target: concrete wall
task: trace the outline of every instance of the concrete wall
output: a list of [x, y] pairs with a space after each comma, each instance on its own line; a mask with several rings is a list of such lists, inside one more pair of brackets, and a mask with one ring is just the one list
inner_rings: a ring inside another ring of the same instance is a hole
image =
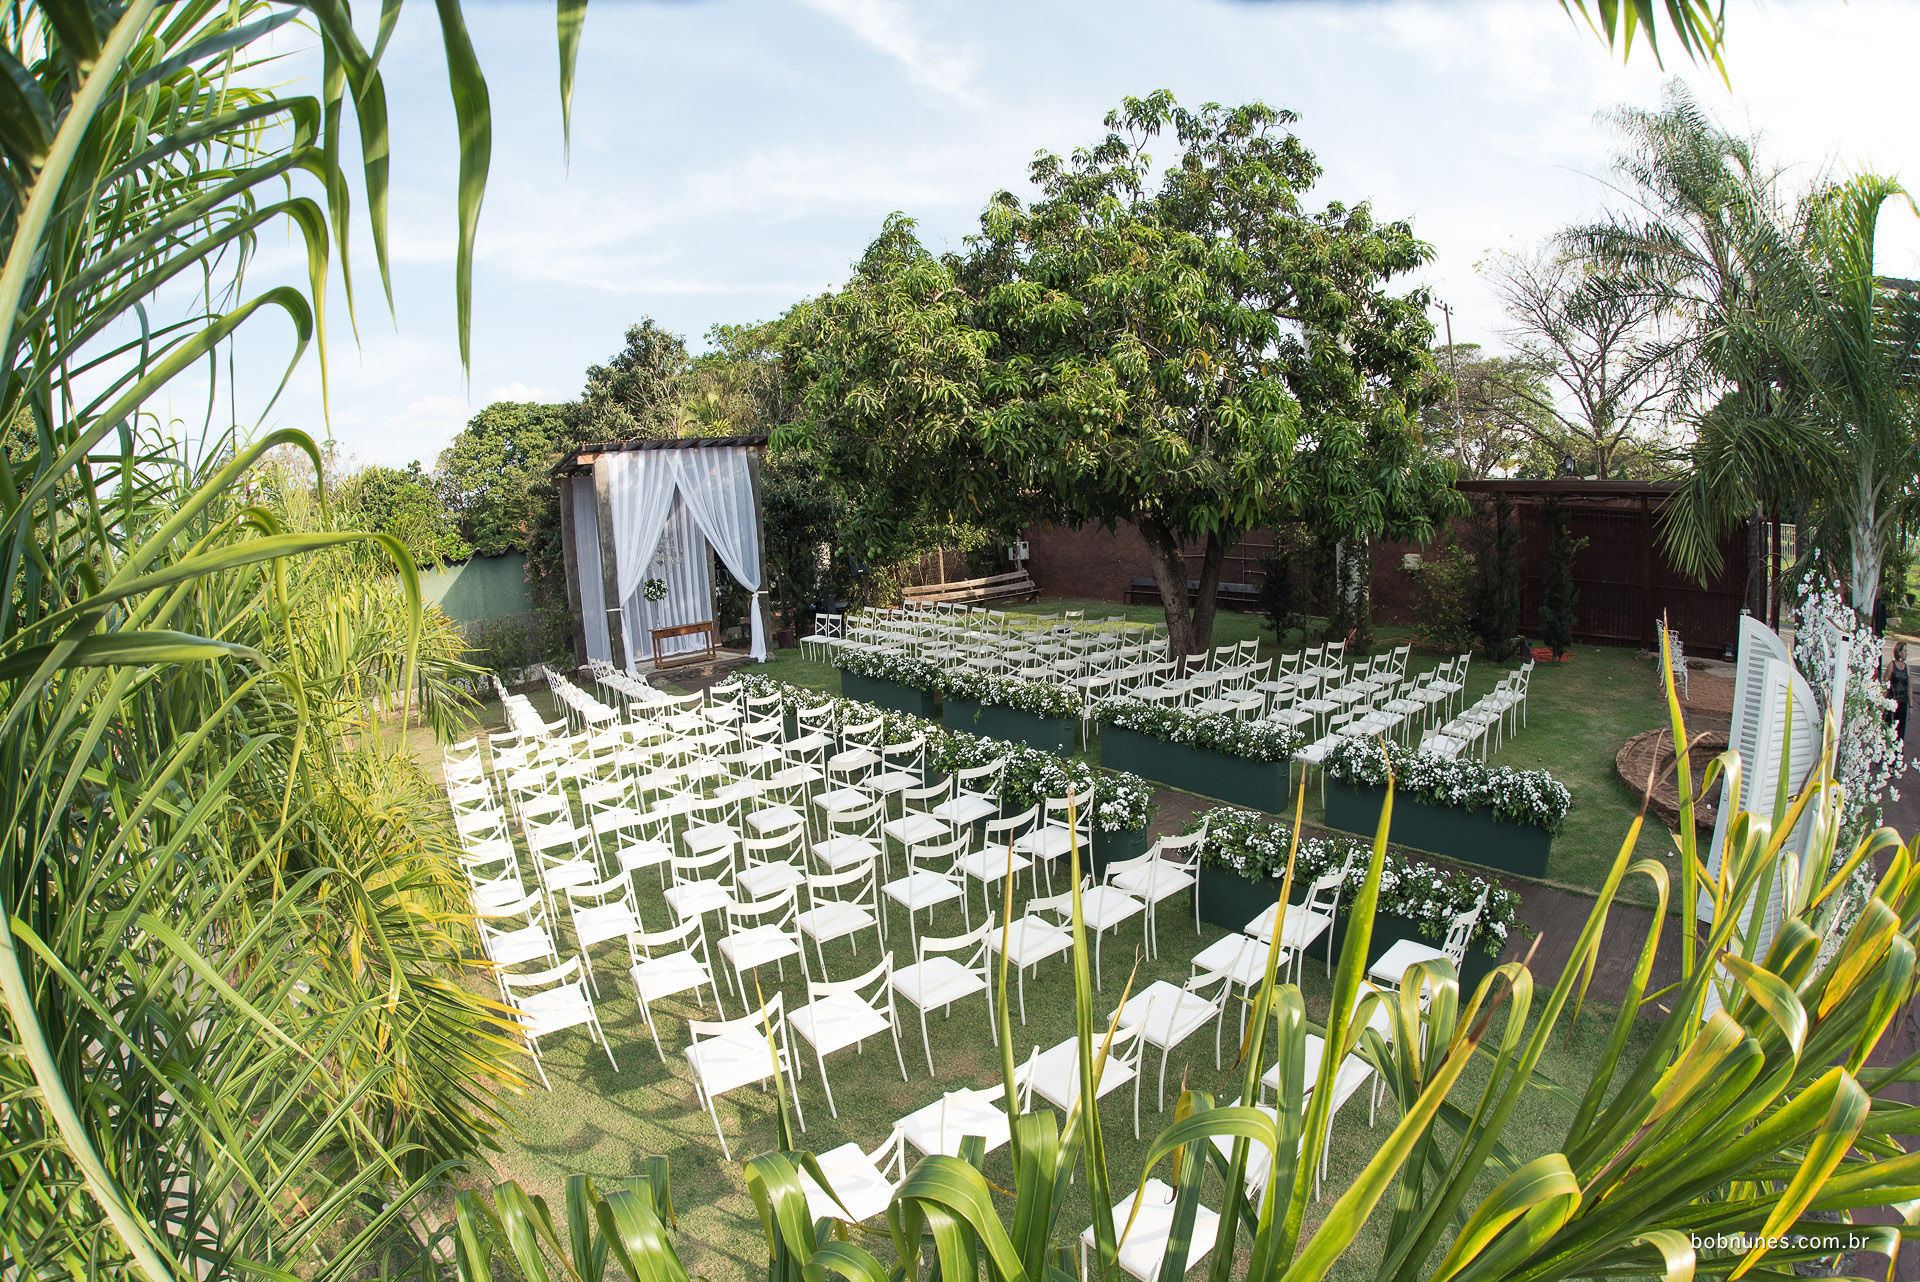
[[422, 588], [427, 602], [438, 606], [460, 626], [527, 613], [534, 609], [526, 581], [526, 557], [518, 551], [495, 557], [476, 556], [463, 563], [421, 572]]

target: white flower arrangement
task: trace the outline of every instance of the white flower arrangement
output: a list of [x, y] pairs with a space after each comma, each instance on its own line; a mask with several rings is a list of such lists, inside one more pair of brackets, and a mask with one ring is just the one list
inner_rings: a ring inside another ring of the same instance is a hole
[[941, 676], [939, 665], [929, 660], [892, 651], [872, 650], [842, 650], [839, 654], [841, 670], [859, 676], [915, 688], [925, 692], [934, 692], [939, 689]]
[[1097, 721], [1178, 744], [1252, 760], [1272, 762], [1287, 761], [1303, 742], [1298, 731], [1274, 721], [1244, 719], [1225, 713], [1198, 713], [1123, 696], [1101, 700], [1093, 710]]
[[[1384, 858], [1376, 911], [1409, 918], [1428, 939], [1442, 940], [1453, 917], [1470, 910], [1484, 893], [1487, 899], [1469, 946], [1498, 957], [1512, 933], [1529, 931], [1518, 915], [1520, 896], [1471, 874], [1446, 871], [1430, 863], [1407, 858], [1390, 848]], [[1255, 880], [1281, 880], [1294, 839], [1290, 825], [1246, 809], [1218, 808], [1195, 818], [1185, 830], [1197, 831], [1204, 820], [1208, 834], [1199, 854], [1202, 863]], [[1341, 900], [1348, 903], [1364, 882], [1370, 861], [1370, 846], [1358, 840], [1303, 836], [1294, 855], [1293, 885], [1303, 887], [1331, 869], [1346, 868]]]
[[1327, 780], [1358, 788], [1385, 788], [1389, 773], [1393, 774], [1397, 795], [1434, 805], [1472, 810], [1487, 808], [1506, 821], [1537, 826], [1556, 836], [1561, 831], [1572, 803], [1571, 792], [1547, 771], [1491, 766], [1478, 760], [1449, 758], [1367, 738], [1352, 738], [1335, 748], [1324, 764]]
[[[1899, 799], [1895, 784], [1905, 771], [1904, 746], [1886, 714], [1892, 709], [1878, 666], [1882, 644], [1835, 584], [1811, 575], [1799, 584], [1793, 615], [1795, 665], [1810, 683], [1825, 713], [1834, 708], [1833, 674], [1840, 647], [1847, 646], [1849, 658], [1847, 686], [1841, 705], [1835, 771], [1840, 788], [1843, 824], [1856, 837], [1879, 823], [1881, 798]], [[1853, 842], [1843, 840], [1839, 849], [1845, 851]]]
[[943, 700], [970, 700], [984, 705], [1003, 706], [1042, 717], [1069, 718], [1078, 716], [1081, 703], [1076, 695], [1064, 687], [1031, 680], [997, 677], [969, 671], [943, 673], [938, 689]]
[[643, 598], [649, 603], [657, 603], [665, 599], [668, 593], [668, 587], [665, 581], [658, 577], [650, 577], [644, 580], [642, 587]]

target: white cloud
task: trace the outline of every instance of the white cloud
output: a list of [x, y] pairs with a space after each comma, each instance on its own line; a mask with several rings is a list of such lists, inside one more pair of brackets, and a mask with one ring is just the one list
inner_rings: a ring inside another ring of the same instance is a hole
[[901, 0], [804, 0], [808, 7], [835, 20], [866, 44], [902, 64], [916, 84], [969, 105], [980, 101], [975, 91], [976, 59], [966, 46], [944, 44], [928, 37], [913, 7]]

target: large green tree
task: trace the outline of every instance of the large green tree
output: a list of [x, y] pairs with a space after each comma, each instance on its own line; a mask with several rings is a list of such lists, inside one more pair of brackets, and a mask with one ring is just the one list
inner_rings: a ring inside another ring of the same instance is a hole
[[535, 491], [544, 484], [565, 428], [563, 407], [536, 403], [495, 402], [476, 414], [440, 455], [435, 468], [436, 480], [464, 538], [479, 555], [497, 556], [512, 548], [525, 549], [530, 532]]
[[458, 528], [455, 513], [448, 507], [438, 486], [415, 459], [404, 470], [371, 464], [345, 477], [339, 484], [337, 498], [346, 527], [387, 533], [397, 538], [418, 564], [435, 566], [465, 558], [472, 550]]
[[[966, 254], [936, 258], [917, 243], [908, 219], [892, 218], [846, 289], [819, 301], [791, 335], [791, 371], [807, 395], [806, 437], [839, 487], [860, 496], [862, 527], [897, 537], [931, 515], [1009, 530], [1027, 520], [1137, 526], [1145, 538], [1174, 643], [1184, 652], [1209, 645], [1221, 563], [1239, 537], [1267, 523], [1301, 518], [1338, 531], [1349, 567], [1362, 561], [1370, 536], [1425, 537], [1452, 504], [1450, 464], [1425, 449], [1415, 413], [1434, 394], [1424, 293], [1392, 294], [1388, 283], [1425, 262], [1429, 252], [1404, 223], [1378, 223], [1364, 205], [1305, 212], [1301, 200], [1320, 175], [1316, 161], [1290, 129], [1293, 115], [1259, 104], [1184, 110], [1165, 92], [1129, 101], [1107, 117], [1107, 136], [1071, 157], [1041, 154], [1031, 172], [1041, 197], [1028, 206], [1006, 192], [992, 198]], [[1176, 159], [1158, 169], [1146, 148], [1170, 132]], [[1189, 604], [1186, 547], [1200, 545], [1198, 588]]]

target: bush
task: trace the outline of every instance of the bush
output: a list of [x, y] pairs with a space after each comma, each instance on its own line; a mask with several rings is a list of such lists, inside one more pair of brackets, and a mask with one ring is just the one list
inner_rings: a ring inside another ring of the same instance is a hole
[[1566, 507], [1557, 499], [1550, 499], [1543, 509], [1548, 531], [1547, 555], [1540, 619], [1542, 639], [1556, 658], [1563, 657], [1571, 645], [1576, 618], [1577, 590], [1574, 579], [1574, 560], [1588, 541], [1572, 537]]
[[466, 660], [507, 680], [511, 673], [540, 662], [562, 656], [566, 638], [557, 634], [545, 617], [536, 611], [471, 623], [465, 630]]
[[1416, 625], [1417, 636], [1425, 644], [1445, 651], [1460, 651], [1470, 648], [1474, 638], [1474, 598], [1476, 587], [1476, 562], [1472, 555], [1455, 543], [1449, 542], [1439, 555], [1407, 571], [1414, 580]]
[[1518, 648], [1521, 612], [1518, 555], [1519, 532], [1517, 514], [1505, 494], [1496, 494], [1491, 502], [1482, 503], [1477, 514], [1475, 533], [1477, 569], [1474, 627], [1488, 659], [1498, 662], [1508, 659]]
[[1296, 629], [1306, 630], [1306, 597], [1297, 579], [1293, 553], [1277, 548], [1259, 560], [1263, 576], [1256, 599], [1256, 609], [1274, 630], [1276, 646], [1284, 646], [1290, 633]]

